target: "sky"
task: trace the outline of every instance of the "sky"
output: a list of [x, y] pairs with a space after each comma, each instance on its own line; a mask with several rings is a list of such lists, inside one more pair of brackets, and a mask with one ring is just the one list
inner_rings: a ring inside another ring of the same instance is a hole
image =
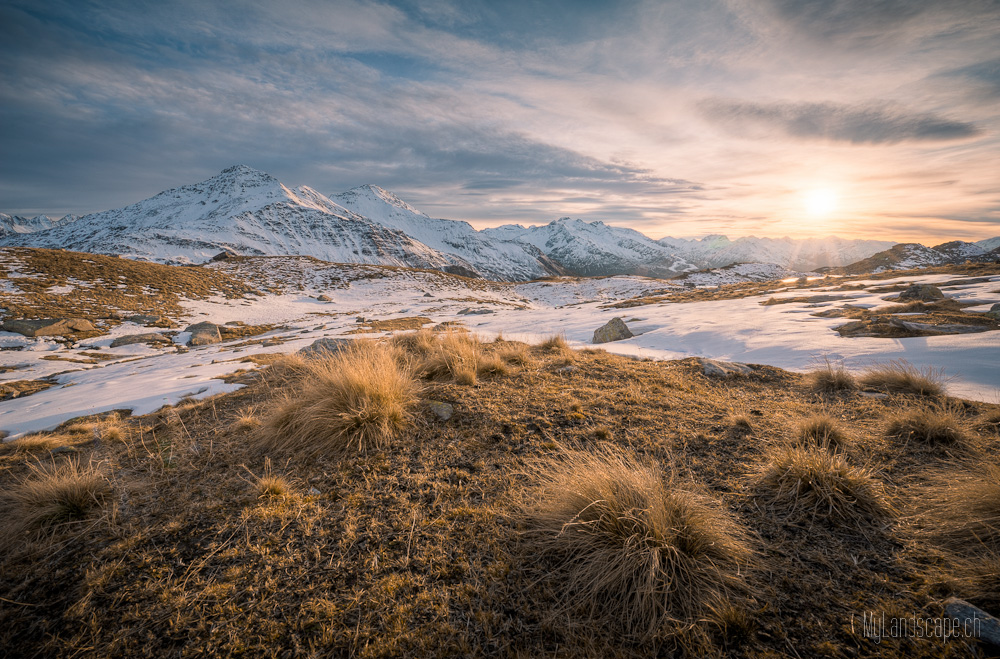
[[236, 163], [267, 171], [289, 186], [307, 185], [329, 195], [369, 182], [384, 187], [431, 216], [467, 220], [479, 228], [509, 223], [543, 224], [566, 215], [636, 229], [654, 238], [713, 234], [804, 237], [831, 235], [936, 243], [954, 239], [973, 240], [1000, 235], [1000, 0], [517, 0], [342, 1], [0, 0], [0, 211], [20, 215], [86, 213], [124, 206], [166, 189], [203, 180]]

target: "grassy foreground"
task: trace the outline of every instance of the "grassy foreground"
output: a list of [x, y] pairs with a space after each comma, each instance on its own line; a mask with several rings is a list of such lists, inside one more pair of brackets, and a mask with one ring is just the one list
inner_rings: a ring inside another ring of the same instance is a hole
[[708, 379], [696, 361], [650, 362], [567, 348], [557, 337], [539, 346], [420, 332], [314, 360], [279, 357], [265, 368], [236, 376], [246, 387], [232, 394], [184, 404], [141, 418], [86, 419], [0, 447], [0, 646], [9, 657], [222, 656], [534, 656], [943, 657], [988, 656], [987, 647], [966, 638], [865, 638], [862, 616], [941, 618], [943, 598], [956, 594], [995, 613], [1000, 605], [1000, 478], [1000, 406], [947, 399], [934, 387], [936, 376], [898, 363], [867, 373], [860, 383], [832, 364], [807, 377], [764, 366], [738, 378]]

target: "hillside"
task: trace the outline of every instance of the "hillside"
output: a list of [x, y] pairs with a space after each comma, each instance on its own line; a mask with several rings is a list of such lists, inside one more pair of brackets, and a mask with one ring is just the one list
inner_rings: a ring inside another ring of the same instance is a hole
[[[503, 340], [482, 344], [442, 334], [395, 340], [400, 366], [380, 362], [381, 378], [392, 377], [404, 413], [362, 451], [338, 434], [316, 435], [307, 453], [293, 443], [313, 382], [331, 358], [334, 372], [379, 358], [380, 352], [346, 353], [309, 362], [299, 358], [269, 359], [270, 367], [231, 378], [242, 390], [166, 408], [146, 417], [86, 419], [0, 448], [4, 535], [0, 561], [0, 644], [17, 656], [184, 656], [200, 654], [271, 656], [608, 656], [773, 657], [777, 656], [980, 657], [985, 647], [970, 639], [872, 637], [871, 615], [942, 617], [944, 597], [957, 595], [995, 612], [1000, 602], [993, 573], [977, 564], [993, 544], [965, 543], [962, 527], [949, 525], [966, 492], [1000, 456], [1000, 406], [950, 401], [951, 435], [900, 435], [896, 425], [918, 414], [945, 415], [934, 392], [871, 396], [852, 389], [825, 391], [823, 382], [769, 367], [752, 367], [744, 377], [706, 377], [698, 360], [655, 362], [624, 358], [597, 350], [569, 351], [557, 340], [533, 347]], [[615, 512], [614, 499], [565, 504], [546, 483], [577, 477], [582, 498], [611, 477], [617, 496], [640, 496], [640, 510]], [[31, 512], [69, 482], [83, 494], [82, 504], [55, 518]], [[647, 506], [682, 516], [672, 535], [656, 536], [658, 520], [641, 512]], [[798, 482], [781, 471], [788, 460], [825, 478]], [[652, 565], [652, 590], [628, 571]], [[435, 341], [457, 361], [436, 367]], [[636, 618], [657, 592], [666, 606]], [[589, 568], [608, 577], [600, 583], [576, 580]], [[574, 528], [573, 515], [588, 511], [591, 527]], [[954, 507], [944, 517], [930, 502]], [[937, 480], [927, 481], [928, 470], [943, 469]], [[955, 458], [974, 466], [959, 472]]]

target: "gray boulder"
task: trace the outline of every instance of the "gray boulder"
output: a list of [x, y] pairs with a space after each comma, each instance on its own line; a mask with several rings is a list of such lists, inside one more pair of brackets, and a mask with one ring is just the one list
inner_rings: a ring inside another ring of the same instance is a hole
[[985, 314], [986, 316], [996, 320], [1000, 320], [1000, 302], [992, 305], [991, 309]]
[[703, 358], [699, 358], [698, 360], [702, 367], [704, 375], [712, 377], [725, 377], [744, 376], [753, 373], [753, 369], [746, 364], [734, 362], [727, 362]]
[[171, 343], [171, 339], [163, 334], [157, 333], [143, 333], [123, 336], [117, 338], [112, 341], [111, 345], [112, 349], [120, 346], [144, 343]]
[[349, 347], [352, 343], [352, 339], [336, 338], [321, 338], [316, 340], [311, 344], [299, 350], [298, 353], [307, 356], [328, 356], [341, 351]]
[[199, 346], [215, 344], [221, 342], [221, 336], [219, 328], [216, 324], [209, 322], [200, 322], [189, 326], [184, 330], [192, 333], [187, 345], [192, 346]]
[[634, 336], [625, 323], [620, 317], [615, 317], [606, 324], [595, 331], [593, 336], [592, 343], [598, 344], [627, 339]]
[[443, 421], [447, 421], [451, 418], [454, 412], [454, 406], [448, 403], [434, 400], [430, 400], [426, 402], [433, 414]]
[[88, 320], [77, 318], [13, 320], [6, 320], [0, 326], [0, 330], [18, 333], [28, 337], [51, 336], [68, 336], [74, 333], [96, 331], [96, 327]]
[[928, 284], [914, 284], [909, 287], [900, 293], [898, 299], [901, 301], [932, 301], [946, 298], [944, 294], [938, 287]]
[[945, 601], [946, 612], [950, 618], [957, 620], [958, 624], [963, 631], [967, 631], [973, 636], [1000, 648], [1000, 620], [966, 601], [952, 597]]

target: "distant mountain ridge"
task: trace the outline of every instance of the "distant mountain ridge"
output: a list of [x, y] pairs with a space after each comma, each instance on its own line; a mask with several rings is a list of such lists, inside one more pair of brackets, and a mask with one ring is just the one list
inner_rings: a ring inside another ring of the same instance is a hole
[[0, 238], [10, 235], [25, 234], [50, 229], [59, 225], [72, 223], [81, 217], [76, 215], [67, 215], [57, 219], [52, 219], [45, 215], [40, 215], [30, 218], [0, 213]]
[[[993, 238], [973, 243], [958, 241], [951, 241], [930, 248], [918, 243], [901, 243], [867, 258], [843, 267], [829, 269], [830, 272], [849, 275], [881, 272], [895, 270], [909, 270], [948, 264], [1000, 262], [1000, 238]], [[992, 249], [986, 249], [995, 244]]]
[[507, 225], [478, 231], [467, 222], [429, 217], [387, 190], [370, 184], [328, 197], [309, 187], [288, 188], [269, 174], [238, 164], [205, 181], [169, 190], [123, 208], [54, 220], [44, 216], [28, 218], [0, 214], [0, 246], [48, 247], [109, 254], [169, 263], [202, 263], [223, 251], [244, 255], [309, 255], [327, 261], [427, 268], [496, 280], [522, 281], [550, 275], [606, 276], [628, 274], [667, 278], [706, 268], [717, 268], [739, 263], [773, 264], [778, 269], [805, 272], [822, 268], [903, 267], [912, 263], [938, 264], [943, 259], [978, 259], [1000, 246], [1000, 237], [974, 243], [952, 242], [930, 248], [914, 244], [910, 248], [883, 241], [838, 238], [806, 239], [709, 236], [700, 239], [664, 238], [655, 241], [636, 230], [564, 217], [542, 226]]

